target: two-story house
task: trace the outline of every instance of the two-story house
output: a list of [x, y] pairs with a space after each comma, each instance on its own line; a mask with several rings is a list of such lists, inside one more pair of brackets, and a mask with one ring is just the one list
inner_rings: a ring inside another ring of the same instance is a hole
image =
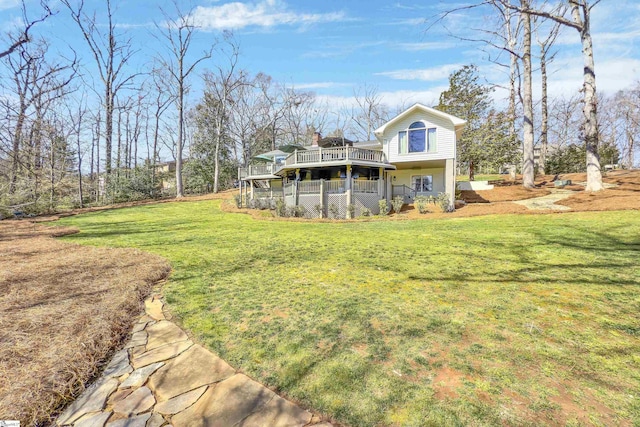
[[415, 104], [376, 130], [376, 141], [353, 142], [342, 138], [322, 138], [316, 133], [311, 147], [290, 147], [293, 151], [289, 153], [278, 151], [256, 156], [268, 162], [239, 169], [240, 190], [244, 203], [251, 204], [250, 200], [283, 198], [287, 206], [303, 206], [308, 217], [328, 216], [332, 213], [342, 216], [360, 215], [365, 208], [377, 215], [380, 199], [390, 200], [401, 194], [409, 204], [418, 195], [429, 195], [448, 194], [453, 207], [455, 188], [456, 141], [464, 127], [466, 121], [420, 104]]

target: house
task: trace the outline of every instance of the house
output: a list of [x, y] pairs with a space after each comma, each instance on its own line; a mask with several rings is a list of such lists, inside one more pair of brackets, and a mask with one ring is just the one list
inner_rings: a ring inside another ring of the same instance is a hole
[[359, 215], [366, 209], [378, 214], [380, 199], [390, 200], [399, 195], [403, 197], [406, 203], [412, 203], [416, 196], [446, 193], [453, 207], [455, 188], [456, 141], [465, 126], [465, 121], [421, 104], [415, 104], [374, 131], [377, 140], [358, 142], [339, 137], [323, 138], [318, 133], [314, 134], [311, 146], [288, 146], [254, 157], [263, 162], [239, 169], [238, 175], [243, 203], [251, 204], [258, 200], [282, 198], [287, 206], [303, 207], [307, 216], [327, 216], [331, 213], [341, 216]]

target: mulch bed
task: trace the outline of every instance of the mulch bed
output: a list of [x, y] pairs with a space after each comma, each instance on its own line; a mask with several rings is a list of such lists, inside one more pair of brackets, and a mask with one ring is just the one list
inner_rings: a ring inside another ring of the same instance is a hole
[[0, 343], [0, 419], [19, 419], [23, 426], [49, 424], [66, 403], [79, 393], [91, 379], [95, 377], [129, 332], [136, 316], [142, 311], [142, 301], [154, 285], [169, 274], [170, 268], [165, 259], [136, 250], [86, 247], [51, 238], [75, 232], [69, 228], [49, 228], [23, 220], [0, 222]]

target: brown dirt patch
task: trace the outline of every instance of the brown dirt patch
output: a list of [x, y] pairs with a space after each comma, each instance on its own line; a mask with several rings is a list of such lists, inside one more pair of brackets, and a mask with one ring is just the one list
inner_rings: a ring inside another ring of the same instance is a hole
[[435, 393], [435, 397], [440, 400], [445, 399], [454, 399], [458, 397], [457, 389], [462, 385], [463, 374], [447, 366], [444, 366], [438, 369], [432, 383]]
[[595, 193], [590, 193], [582, 191], [570, 196], [569, 198], [556, 202], [556, 204], [562, 205], [570, 207], [574, 211], [599, 211], [622, 210], [640, 210], [640, 191], [635, 191], [623, 190], [615, 188], [611, 188]]
[[135, 250], [86, 247], [56, 240], [51, 237], [72, 233], [74, 229], [51, 229], [26, 221], [4, 221], [0, 226], [0, 345], [0, 419], [19, 419], [23, 425], [47, 425], [62, 407], [83, 389], [90, 380], [97, 375], [104, 364], [129, 332], [135, 317], [142, 311], [144, 297], [150, 292], [152, 285], [168, 275], [170, 267], [162, 258]]
[[470, 204], [521, 200], [544, 196], [550, 193], [549, 189], [544, 187], [540, 188], [529, 189], [522, 187], [521, 183], [507, 182], [496, 183], [492, 190], [470, 191], [461, 191], [461, 199]]

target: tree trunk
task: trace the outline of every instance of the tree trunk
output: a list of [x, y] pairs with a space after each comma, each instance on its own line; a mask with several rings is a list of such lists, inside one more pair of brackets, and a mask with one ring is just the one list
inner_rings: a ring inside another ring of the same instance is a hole
[[214, 178], [213, 193], [217, 193], [219, 184], [219, 156], [221, 140], [221, 131], [220, 127], [222, 124], [222, 120], [220, 120], [216, 130], [216, 143], [215, 147], [214, 166]]
[[[521, 17], [523, 24], [523, 57], [524, 79], [523, 90], [524, 94], [523, 101], [524, 122], [523, 127], [524, 132], [523, 137], [523, 166], [522, 170], [523, 180], [523, 186], [526, 188], [534, 188], [534, 138], [533, 115], [532, 90], [531, 53], [531, 17], [529, 13], [525, 12], [521, 12]], [[526, 10], [530, 7], [528, 0], [521, 0], [522, 7]]]
[[469, 164], [469, 181], [475, 181], [475, 166], [473, 161], [470, 161]]
[[178, 92], [179, 90], [178, 113], [178, 138], [176, 150], [176, 198], [180, 198], [184, 197], [183, 191], [182, 170], [182, 162], [183, 140], [183, 113], [184, 91], [183, 82], [180, 80]]
[[541, 51], [540, 63], [541, 71], [541, 125], [540, 144], [541, 150], [538, 164], [539, 166], [539, 173], [544, 175], [545, 173], [548, 139], [548, 101], [547, 86], [546, 51], [544, 45]]
[[[578, 5], [577, 0], [570, 0], [574, 22], [580, 26], [580, 34], [582, 45], [582, 49], [584, 64], [584, 83], [583, 87], [584, 93], [584, 104], [583, 108], [584, 122], [584, 134], [586, 150], [587, 185], [585, 190], [594, 192], [603, 190], [601, 171], [598, 150], [597, 98], [596, 97], [596, 83], [592, 41], [590, 31], [590, 20], [588, 8], [586, 4]], [[580, 12], [582, 6], [584, 13], [584, 22], [582, 19]]]

